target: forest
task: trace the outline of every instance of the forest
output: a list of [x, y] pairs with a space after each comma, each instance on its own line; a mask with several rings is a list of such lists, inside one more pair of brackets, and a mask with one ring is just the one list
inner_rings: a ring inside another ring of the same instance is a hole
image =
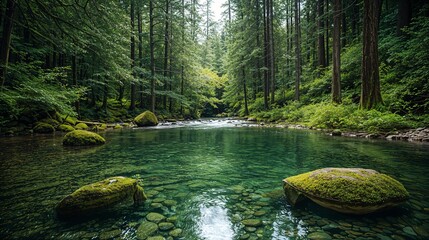
[[1, 132], [24, 132], [39, 120], [59, 114], [83, 120], [113, 123], [128, 121], [146, 109], [154, 112], [161, 119], [196, 119], [202, 117], [243, 117], [260, 121], [297, 123], [316, 128], [343, 129], [377, 132], [415, 128], [429, 125], [429, 4], [423, 0], [224, 0], [222, 19], [215, 21], [213, 15], [213, 0], [132, 0], [110, 1], [78, 0], [6, 0], [0, 4], [0, 79], [0, 120]]

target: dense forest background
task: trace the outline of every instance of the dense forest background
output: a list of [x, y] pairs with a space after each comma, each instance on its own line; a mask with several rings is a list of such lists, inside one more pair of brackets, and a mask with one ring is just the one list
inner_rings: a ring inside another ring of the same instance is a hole
[[70, 0], [55, 1], [41, 0], [5, 0], [0, 4], [0, 78], [0, 126], [4, 129], [22, 130], [40, 120], [54, 115], [71, 116], [84, 120], [115, 122], [127, 121], [148, 108], [162, 119], [175, 118], [182, 119], [198, 118], [202, 116], [245, 116], [260, 120], [298, 123], [317, 128], [340, 128], [378, 132], [429, 125], [429, 4], [423, 0], [225, 0], [223, 21], [213, 21], [212, 0], [120, 0], [116, 1]]

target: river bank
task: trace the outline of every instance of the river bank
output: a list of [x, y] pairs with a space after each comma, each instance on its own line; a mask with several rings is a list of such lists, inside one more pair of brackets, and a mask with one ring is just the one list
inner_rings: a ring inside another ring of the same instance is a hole
[[[429, 142], [429, 127], [424, 127], [399, 131], [395, 130], [377, 133], [372, 133], [361, 131], [355, 131], [344, 129], [340, 130], [336, 129], [326, 129], [310, 127], [299, 124], [294, 124], [283, 122], [279, 122], [275, 123], [266, 121], [257, 121], [253, 118], [243, 118], [236, 117], [232, 118], [204, 118], [196, 120], [168, 119], [160, 121], [159, 128], [170, 127], [178, 127], [198, 124], [222, 122], [241, 127], [253, 127], [276, 128], [304, 129], [309, 130], [319, 131], [331, 136], [338, 137], [364, 138], [371, 139], [382, 139], [390, 141], [405, 141], [418, 143], [421, 142]], [[118, 123], [105, 123], [93, 121], [78, 121], [89, 125], [94, 131], [117, 130], [121, 127], [130, 128], [138, 127], [130, 121]], [[3, 129], [0, 132], [0, 136], [5, 137], [9, 137], [35, 134], [32, 127], [28, 125], [19, 127], [21, 128]], [[96, 127], [102, 125], [106, 126], [104, 128]], [[60, 132], [58, 129], [56, 132]]]

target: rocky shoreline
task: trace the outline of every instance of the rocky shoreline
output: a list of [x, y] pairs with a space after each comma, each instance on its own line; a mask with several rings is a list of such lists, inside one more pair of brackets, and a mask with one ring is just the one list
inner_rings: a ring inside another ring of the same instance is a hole
[[299, 129], [303, 129], [321, 131], [331, 136], [339, 136], [359, 138], [376, 139], [382, 139], [390, 141], [405, 141], [418, 143], [427, 142], [429, 143], [429, 127], [425, 127], [421, 128], [396, 131], [381, 133], [373, 133], [352, 131], [333, 129], [323, 129], [308, 127], [303, 125], [297, 124], [277, 123], [257, 122], [254, 118], [250, 118], [246, 120], [252, 125], [260, 127], [271, 127], [280, 128]]

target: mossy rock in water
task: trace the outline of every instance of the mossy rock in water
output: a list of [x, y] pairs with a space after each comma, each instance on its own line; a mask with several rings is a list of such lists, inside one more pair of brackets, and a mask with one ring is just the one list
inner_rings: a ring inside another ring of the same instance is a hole
[[70, 132], [65, 135], [63, 141], [63, 145], [72, 146], [81, 146], [96, 145], [100, 145], [105, 143], [105, 139], [98, 134], [93, 132], [91, 132], [84, 130], [76, 130], [71, 132]]
[[37, 123], [35, 127], [33, 128], [33, 132], [36, 133], [53, 133], [55, 130], [53, 126], [47, 123], [42, 122], [38, 122], [40, 123]]
[[68, 116], [64, 118], [63, 122], [66, 123], [67, 123], [73, 126], [76, 125], [77, 121], [77, 118], [71, 117], [72, 116]]
[[324, 207], [340, 212], [361, 215], [392, 207], [404, 202], [409, 198], [409, 194], [401, 183], [386, 175], [370, 169], [352, 168], [325, 168], [283, 179], [285, 194], [289, 202], [294, 205], [305, 197]]
[[140, 127], [150, 126], [154, 126], [158, 125], [158, 120], [155, 114], [150, 111], [146, 111], [144, 112], [136, 117], [135, 116], [134, 122]]
[[83, 123], [78, 123], [75, 127], [76, 130], [87, 130], [89, 127], [88, 128], [87, 124]]
[[103, 123], [103, 124], [98, 125], [93, 128], [93, 131], [105, 131], [107, 128], [107, 124]]
[[67, 124], [62, 124], [58, 126], [58, 130], [62, 131], [63, 132], [70, 132], [75, 130], [73, 127]]
[[52, 125], [54, 128], [60, 125], [60, 124], [57, 120], [50, 118], [46, 118], [39, 121], [41, 123], [46, 123]]
[[71, 194], [62, 199], [56, 207], [56, 211], [59, 217], [63, 217], [64, 218], [90, 214], [98, 210], [101, 210], [125, 200], [133, 198], [134, 202], [137, 203], [144, 202], [146, 198], [142, 187], [138, 185], [138, 181], [135, 179], [123, 177], [113, 177], [81, 187]]

